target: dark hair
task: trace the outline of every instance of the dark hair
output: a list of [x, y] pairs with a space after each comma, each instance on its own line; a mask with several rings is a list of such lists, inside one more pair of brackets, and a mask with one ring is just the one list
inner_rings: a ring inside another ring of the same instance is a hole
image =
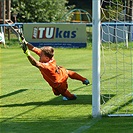
[[54, 48], [50, 46], [45, 46], [41, 48], [42, 52], [44, 52], [45, 55], [51, 59], [54, 55]]

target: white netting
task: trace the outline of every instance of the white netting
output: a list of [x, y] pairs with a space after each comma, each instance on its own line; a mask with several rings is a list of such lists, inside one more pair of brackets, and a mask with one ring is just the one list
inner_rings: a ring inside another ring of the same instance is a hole
[[102, 0], [101, 5], [101, 11], [102, 15], [101, 20], [102, 23], [101, 28], [101, 83], [100, 81], [101, 87], [101, 108], [102, 114], [112, 114], [124, 116], [132, 116], [133, 110], [133, 20], [132, 22], [133, 16], [133, 1], [131, 0]]

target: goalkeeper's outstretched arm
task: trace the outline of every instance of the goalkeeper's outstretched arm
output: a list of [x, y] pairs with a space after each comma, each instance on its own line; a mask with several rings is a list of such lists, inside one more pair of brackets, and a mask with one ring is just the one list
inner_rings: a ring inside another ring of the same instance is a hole
[[30, 55], [26, 57], [28, 58], [28, 59], [32, 65], [38, 68], [39, 68], [39, 64], [37, 60], [31, 55]]
[[[24, 48], [28, 47], [26, 46], [22, 48], [28, 59], [31, 64], [36, 67], [39, 68], [39, 62], [31, 55], [29, 50]], [[22, 44], [25, 45], [27, 44]]]

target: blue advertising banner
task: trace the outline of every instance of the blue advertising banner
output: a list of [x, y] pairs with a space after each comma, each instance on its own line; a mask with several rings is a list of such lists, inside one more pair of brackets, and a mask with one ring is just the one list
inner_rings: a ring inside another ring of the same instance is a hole
[[73, 48], [73, 47], [77, 48], [86, 47], [87, 43], [86, 25], [87, 24], [83, 24], [59, 23], [28, 23], [23, 25], [24, 35], [27, 41], [33, 44], [34, 46], [39, 47], [45, 46], [62, 47], [66, 47]]

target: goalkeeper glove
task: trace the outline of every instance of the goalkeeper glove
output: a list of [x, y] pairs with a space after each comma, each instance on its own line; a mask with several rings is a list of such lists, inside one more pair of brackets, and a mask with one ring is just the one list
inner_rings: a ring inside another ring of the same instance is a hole
[[23, 43], [22, 42], [21, 47], [24, 53], [27, 51], [27, 47], [25, 43]]
[[25, 53], [27, 57], [31, 55], [29, 50], [28, 49], [23, 53]]
[[19, 33], [21, 39], [21, 43], [20, 43], [24, 53], [27, 55], [25, 56], [30, 56], [30, 52], [27, 48], [27, 45], [26, 44], [28, 43], [25, 39], [22, 33]]
[[27, 55], [25, 56], [30, 56], [30, 52], [27, 48], [26, 44], [24, 43], [23, 42], [21, 46], [23, 50], [23, 52]]
[[20, 44], [24, 44], [23, 43], [27, 44], [28, 43], [25, 39], [22, 33], [19, 33], [20, 39]]

